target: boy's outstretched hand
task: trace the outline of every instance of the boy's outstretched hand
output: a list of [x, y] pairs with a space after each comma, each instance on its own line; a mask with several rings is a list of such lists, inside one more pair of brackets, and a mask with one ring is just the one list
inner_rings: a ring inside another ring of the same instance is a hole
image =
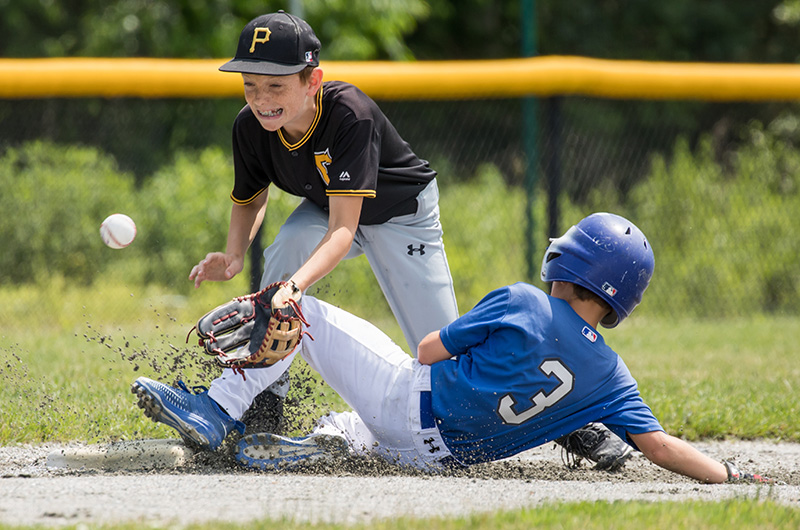
[[194, 281], [195, 288], [198, 288], [203, 281], [227, 281], [243, 270], [244, 262], [243, 258], [219, 252], [214, 252], [206, 255], [206, 257], [191, 269], [189, 279]]

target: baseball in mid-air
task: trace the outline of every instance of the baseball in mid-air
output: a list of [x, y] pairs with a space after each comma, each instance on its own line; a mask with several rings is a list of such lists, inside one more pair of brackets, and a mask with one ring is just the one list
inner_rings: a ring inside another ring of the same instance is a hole
[[133, 220], [129, 216], [120, 213], [116, 213], [107, 217], [102, 223], [100, 228], [100, 232], [102, 239], [107, 246], [114, 249], [119, 249], [124, 248], [132, 243], [136, 235], [136, 226]]

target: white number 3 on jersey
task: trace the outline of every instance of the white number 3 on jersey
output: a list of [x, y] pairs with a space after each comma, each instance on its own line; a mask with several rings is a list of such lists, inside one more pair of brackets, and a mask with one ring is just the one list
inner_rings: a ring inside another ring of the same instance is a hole
[[573, 390], [574, 382], [574, 377], [571, 371], [558, 359], [547, 359], [540, 364], [539, 369], [548, 377], [555, 376], [560, 383], [548, 394], [540, 391], [530, 398], [532, 406], [518, 413], [513, 410], [517, 402], [511, 394], [504, 395], [499, 401], [497, 412], [506, 424], [519, 425], [531, 419], [542, 412], [547, 408], [556, 404], [565, 397]]

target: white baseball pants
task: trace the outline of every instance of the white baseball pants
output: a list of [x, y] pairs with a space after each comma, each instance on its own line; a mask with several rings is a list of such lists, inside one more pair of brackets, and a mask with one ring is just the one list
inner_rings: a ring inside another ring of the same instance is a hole
[[[442, 459], [450, 456], [436, 426], [429, 424], [423, 429], [424, 421], [421, 417], [421, 395], [430, 391], [430, 368], [413, 359], [380, 330], [367, 321], [308, 295], [303, 300], [303, 310], [315, 340], [303, 339], [299, 353], [344, 400], [354, 410], [350, 412], [331, 413], [321, 418], [315, 432], [343, 435], [355, 454], [378, 456], [393, 463], [431, 470], [440, 468]], [[272, 367], [247, 372], [260, 371], [266, 380], [277, 379], [289, 364], [298, 351]], [[229, 404], [224, 395], [210, 394], [227, 411]]]

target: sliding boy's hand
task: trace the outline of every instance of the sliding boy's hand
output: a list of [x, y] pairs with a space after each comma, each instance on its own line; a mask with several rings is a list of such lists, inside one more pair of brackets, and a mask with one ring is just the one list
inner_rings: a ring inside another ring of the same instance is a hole
[[748, 482], [755, 483], [774, 484], [776, 481], [758, 474], [742, 473], [732, 461], [724, 461], [722, 462], [726, 469], [728, 474], [728, 482]]

